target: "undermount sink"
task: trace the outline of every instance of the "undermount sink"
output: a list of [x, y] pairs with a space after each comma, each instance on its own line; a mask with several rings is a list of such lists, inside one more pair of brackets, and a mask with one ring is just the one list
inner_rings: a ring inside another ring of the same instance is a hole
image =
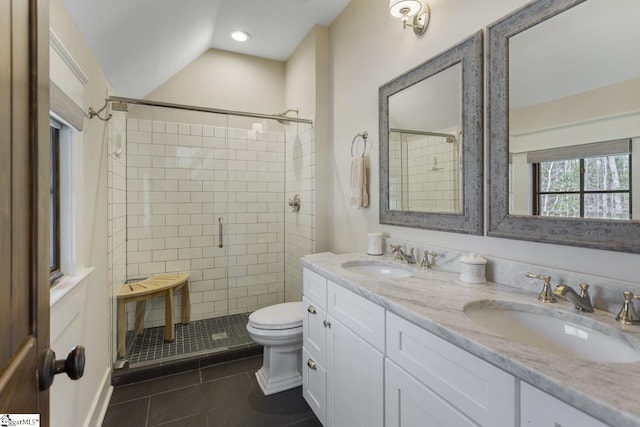
[[415, 274], [415, 270], [409, 266], [391, 262], [371, 260], [361, 260], [357, 261], [350, 261], [342, 264], [341, 266], [348, 271], [362, 275], [381, 278], [397, 278], [408, 277]]
[[483, 300], [469, 302], [464, 308], [464, 314], [481, 326], [515, 342], [536, 347], [559, 355], [591, 361], [609, 363], [631, 363], [640, 361], [640, 346], [619, 329], [592, 319], [539, 306], [493, 300]]

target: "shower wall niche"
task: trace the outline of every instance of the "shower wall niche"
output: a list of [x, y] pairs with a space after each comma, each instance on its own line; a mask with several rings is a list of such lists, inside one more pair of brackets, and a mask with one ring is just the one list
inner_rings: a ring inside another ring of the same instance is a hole
[[[166, 112], [162, 120], [133, 118], [130, 112], [126, 122], [126, 143], [119, 154], [112, 140], [111, 165], [126, 164], [126, 225], [126, 281], [168, 273], [190, 273], [191, 321], [251, 312], [262, 307], [291, 300], [300, 300], [302, 292], [302, 270], [298, 258], [314, 251], [314, 134], [312, 125], [292, 122], [288, 127], [264, 119], [255, 127], [255, 119], [219, 116], [207, 120], [211, 124], [191, 123], [166, 120]], [[164, 297], [147, 302], [144, 329], [165, 326]], [[303, 201], [300, 213], [291, 213], [287, 201], [298, 193]], [[135, 305], [127, 306], [127, 329], [132, 331], [135, 321]], [[114, 298], [125, 281], [121, 274], [113, 276], [112, 286]], [[174, 322], [180, 322], [180, 292], [174, 299]], [[114, 167], [109, 177], [119, 177], [112, 181], [120, 186], [119, 168]], [[110, 198], [110, 216], [124, 209], [113, 203]], [[120, 252], [109, 249], [112, 260], [122, 260]], [[109, 233], [115, 236], [121, 220], [117, 219]], [[121, 188], [110, 188], [110, 192], [120, 194]], [[114, 334], [117, 330], [115, 315], [112, 323]]]

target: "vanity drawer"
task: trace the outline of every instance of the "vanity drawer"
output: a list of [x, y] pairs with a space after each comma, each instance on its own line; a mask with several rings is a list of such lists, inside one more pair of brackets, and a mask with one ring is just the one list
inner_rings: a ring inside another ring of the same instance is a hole
[[318, 307], [305, 296], [303, 299], [303, 305], [304, 309], [303, 316], [303, 345], [305, 349], [317, 363], [325, 365], [326, 353], [326, 341], [327, 331], [325, 325], [327, 318], [325, 311]]
[[515, 391], [516, 379], [511, 375], [423, 329], [391, 313], [387, 313], [387, 356], [397, 364], [480, 425], [490, 427], [512, 427], [515, 423]]
[[327, 279], [320, 275], [306, 268], [303, 271], [303, 294], [321, 309], [326, 311], [327, 293]]
[[327, 313], [336, 319], [379, 351], [384, 353], [385, 341], [385, 309], [378, 305], [328, 280], [327, 303]]

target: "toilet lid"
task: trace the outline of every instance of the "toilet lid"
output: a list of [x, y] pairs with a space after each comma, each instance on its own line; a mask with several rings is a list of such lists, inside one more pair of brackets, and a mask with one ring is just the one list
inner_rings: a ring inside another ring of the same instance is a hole
[[290, 302], [269, 306], [258, 310], [252, 313], [249, 317], [249, 321], [251, 325], [259, 329], [288, 329], [298, 327], [302, 325], [303, 316], [302, 309], [302, 302]]

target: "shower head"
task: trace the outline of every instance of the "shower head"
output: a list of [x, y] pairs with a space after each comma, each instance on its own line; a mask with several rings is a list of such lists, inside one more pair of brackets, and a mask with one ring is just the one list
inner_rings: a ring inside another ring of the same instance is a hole
[[[296, 114], [296, 118], [298, 115], [298, 110], [296, 109], [289, 109], [284, 112], [275, 114], [274, 116], [285, 118], [286, 118], [288, 113], [293, 112], [297, 113]], [[280, 119], [274, 119], [281, 124], [288, 126], [292, 123], [288, 120]]]

